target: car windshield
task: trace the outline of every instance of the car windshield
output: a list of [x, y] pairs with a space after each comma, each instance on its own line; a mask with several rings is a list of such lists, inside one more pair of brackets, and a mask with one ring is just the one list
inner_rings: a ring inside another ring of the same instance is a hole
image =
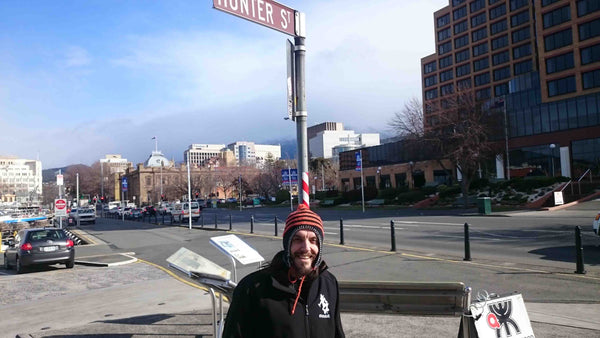
[[39, 241], [54, 240], [64, 239], [65, 235], [63, 231], [50, 229], [42, 229], [44, 230], [40, 230], [32, 231], [28, 232], [27, 240], [31, 242]]

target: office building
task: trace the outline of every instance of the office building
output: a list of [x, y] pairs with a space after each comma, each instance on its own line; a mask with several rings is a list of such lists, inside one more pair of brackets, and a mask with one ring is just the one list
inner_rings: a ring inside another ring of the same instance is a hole
[[184, 163], [187, 163], [189, 155], [189, 161], [191, 166], [204, 166], [210, 159], [217, 158], [221, 157], [226, 148], [224, 144], [191, 144], [188, 149], [184, 150]]
[[[472, 90], [478, 99], [489, 100], [490, 106], [499, 106], [497, 113], [505, 114], [507, 122], [508, 156], [500, 153], [496, 165], [496, 177], [501, 178], [518, 176], [536, 172], [552, 176], [561, 175], [577, 179], [589, 169], [597, 175], [600, 168], [600, 2], [596, 0], [474, 0], [450, 0], [448, 5], [434, 13], [435, 38], [436, 52], [421, 59], [425, 129], [434, 128], [439, 121], [439, 117], [448, 107], [447, 97], [461, 90]], [[507, 173], [505, 169], [507, 159], [511, 170]]]
[[39, 203], [40, 196], [42, 195], [42, 163], [38, 160], [21, 159], [13, 156], [0, 156], [0, 201], [7, 203], [17, 203], [21, 204], [28, 203]]
[[253, 165], [262, 166], [267, 158], [268, 159], [277, 160], [281, 158], [281, 145], [267, 145], [255, 144], [254, 142], [242, 141], [238, 141], [228, 145], [227, 148], [233, 152], [237, 163], [248, 165]]
[[307, 128], [307, 133], [309, 152], [311, 158], [330, 158], [337, 159], [340, 152], [355, 149], [362, 147], [380, 145], [379, 133], [364, 133], [360, 134], [356, 133], [352, 130], [345, 130], [342, 123], [336, 122], [325, 122], [320, 124]]

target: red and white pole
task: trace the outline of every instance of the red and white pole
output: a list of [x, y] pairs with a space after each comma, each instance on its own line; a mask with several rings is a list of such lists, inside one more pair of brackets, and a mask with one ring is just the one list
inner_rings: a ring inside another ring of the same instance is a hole
[[310, 207], [309, 202], [309, 177], [308, 172], [303, 172], [302, 175], [302, 203], [308, 207]]

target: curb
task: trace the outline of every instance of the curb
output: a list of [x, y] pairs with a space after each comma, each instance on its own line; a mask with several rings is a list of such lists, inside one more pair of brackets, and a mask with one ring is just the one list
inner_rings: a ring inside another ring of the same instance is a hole
[[[121, 260], [113, 262], [104, 262], [85, 260], [75, 260], [75, 264], [81, 265], [106, 267], [123, 265], [137, 262], [138, 258], [130, 256], [130, 255], [135, 253], [122, 253], [118, 254], [112, 254], [115, 255], [124, 256], [128, 258], [127, 260]], [[94, 256], [97, 257], [107, 257], [111, 255], [109, 255]], [[86, 258], [94, 258], [90, 256]]]

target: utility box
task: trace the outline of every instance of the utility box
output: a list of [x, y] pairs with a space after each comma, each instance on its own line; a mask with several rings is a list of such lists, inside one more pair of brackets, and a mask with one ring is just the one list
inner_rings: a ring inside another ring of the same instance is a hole
[[477, 199], [478, 213], [487, 215], [491, 214], [491, 198], [489, 197], [481, 197]]

